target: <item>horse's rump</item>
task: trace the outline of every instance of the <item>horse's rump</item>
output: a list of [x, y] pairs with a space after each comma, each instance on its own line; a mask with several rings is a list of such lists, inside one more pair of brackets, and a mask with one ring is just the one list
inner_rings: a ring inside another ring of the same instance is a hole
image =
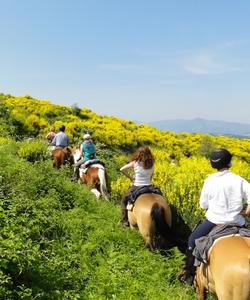
[[66, 152], [66, 148], [60, 147], [55, 148], [52, 152], [53, 156], [56, 157], [63, 155], [61, 154], [63, 153], [65, 155], [67, 151]]
[[159, 246], [155, 244], [155, 240], [157, 233], [159, 234], [163, 231], [157, 228], [158, 220], [154, 220], [159, 218], [163, 219], [158, 221], [162, 224], [166, 222], [165, 226], [171, 226], [171, 212], [169, 207], [165, 199], [161, 195], [155, 194], [147, 194], [149, 193], [141, 195], [137, 198], [132, 211], [128, 211], [128, 217], [130, 225], [133, 227], [137, 225], [140, 232], [145, 241], [147, 246], [152, 250], [156, 248], [163, 249], [162, 242], [166, 243], [165, 242], [165, 237], [161, 236], [160, 242]]
[[74, 162], [73, 156], [70, 148], [68, 147], [62, 148], [64, 147], [57, 147], [52, 151], [52, 155], [54, 158], [53, 166], [59, 168], [61, 165], [66, 163], [67, 162], [72, 165]]
[[59, 148], [55, 148], [52, 152], [52, 155], [54, 158], [53, 166], [58, 168], [63, 164], [65, 160], [66, 150], [63, 148], [61, 147], [57, 147]]
[[[137, 220], [139, 218], [150, 218], [152, 221], [152, 217], [151, 213], [153, 205], [157, 204], [163, 207], [164, 211], [165, 219], [166, 219], [169, 226], [171, 226], [171, 221], [172, 223], [171, 216], [171, 212], [170, 208], [165, 199], [163, 196], [156, 194], [151, 194], [147, 193], [139, 196], [136, 201], [134, 205], [133, 210], [132, 212], [128, 212], [130, 216], [135, 215], [137, 216]], [[154, 212], [155, 214], [156, 212], [156, 207], [155, 205]]]
[[196, 287], [200, 297], [199, 299], [205, 299], [205, 289], [209, 290], [216, 294], [219, 300], [250, 300], [250, 238], [241, 236], [233, 236], [228, 236], [222, 237], [217, 240], [209, 252], [208, 263], [206, 266], [203, 262], [197, 269], [196, 276]]
[[81, 176], [80, 176], [83, 181], [83, 182], [87, 184], [88, 188], [94, 192], [94, 194], [98, 195], [98, 191], [104, 198], [107, 198], [107, 174], [105, 169], [102, 165], [96, 164], [95, 165], [91, 165], [86, 171], [85, 173], [81, 173]]

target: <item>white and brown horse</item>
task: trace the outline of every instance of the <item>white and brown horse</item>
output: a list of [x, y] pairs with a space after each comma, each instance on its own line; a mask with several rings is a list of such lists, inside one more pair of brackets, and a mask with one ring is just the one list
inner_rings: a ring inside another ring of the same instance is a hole
[[226, 236], [216, 240], [209, 252], [208, 263], [206, 266], [203, 262], [196, 270], [195, 285], [198, 298], [200, 300], [206, 299], [206, 291], [211, 292], [217, 296], [219, 300], [250, 300], [250, 237], [234, 236]]
[[135, 202], [134, 206], [132, 211], [128, 211], [128, 216], [129, 222], [131, 227], [138, 227], [141, 234], [146, 243], [146, 246], [151, 250], [157, 249], [162, 250], [166, 250], [172, 247], [177, 246], [180, 251], [184, 253], [187, 247], [187, 238], [190, 230], [184, 239], [180, 237], [176, 233], [175, 228], [173, 228], [173, 218], [171, 208], [164, 197], [157, 194], [146, 193], [139, 196]]
[[[102, 197], [107, 200], [107, 174], [105, 169], [103, 165], [96, 163], [98, 164], [92, 164], [88, 169], [83, 172], [82, 172], [80, 168], [80, 179], [81, 179], [83, 183], [85, 183], [90, 191], [95, 194], [97, 198]], [[74, 160], [75, 164], [81, 157], [81, 154], [79, 148], [74, 147], [72, 150], [73, 158], [74, 156]]]

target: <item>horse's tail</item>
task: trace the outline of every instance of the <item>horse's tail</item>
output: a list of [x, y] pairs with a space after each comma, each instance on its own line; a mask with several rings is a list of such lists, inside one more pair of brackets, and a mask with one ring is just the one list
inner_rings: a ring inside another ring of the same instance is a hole
[[102, 168], [98, 168], [98, 175], [100, 182], [100, 191], [102, 195], [106, 200], [107, 198], [107, 188], [106, 181], [105, 170]]
[[172, 237], [172, 232], [170, 227], [167, 223], [165, 219], [165, 210], [163, 206], [158, 203], [154, 203], [151, 209], [151, 216], [152, 220], [154, 220], [156, 227], [157, 232], [165, 238], [169, 240], [172, 240], [171, 235]]
[[183, 241], [176, 235], [172, 229], [168, 224], [166, 221], [165, 216], [165, 211], [164, 207], [160, 204], [158, 203], [154, 203], [151, 210], [151, 217], [152, 219], [155, 223], [156, 228], [156, 232], [162, 236], [166, 241], [165, 247], [170, 248], [174, 246], [178, 246], [179, 250], [183, 252]]

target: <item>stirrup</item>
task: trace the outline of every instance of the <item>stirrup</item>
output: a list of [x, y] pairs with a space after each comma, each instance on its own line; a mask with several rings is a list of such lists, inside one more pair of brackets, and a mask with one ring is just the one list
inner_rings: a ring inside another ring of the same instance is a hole
[[195, 276], [186, 271], [184, 273], [182, 269], [181, 273], [180, 271], [178, 275], [177, 273], [177, 279], [181, 282], [185, 284], [187, 284], [191, 286], [193, 285], [194, 279]]
[[125, 227], [123, 228], [128, 227], [130, 226], [130, 225], [128, 221], [122, 221], [121, 223], [122, 227]]

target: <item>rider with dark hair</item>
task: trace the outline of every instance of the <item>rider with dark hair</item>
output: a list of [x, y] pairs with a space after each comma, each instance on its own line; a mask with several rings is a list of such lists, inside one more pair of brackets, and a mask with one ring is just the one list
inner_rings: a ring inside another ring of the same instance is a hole
[[60, 147], [64, 148], [68, 147], [69, 143], [69, 138], [67, 134], [65, 134], [65, 126], [63, 125], [62, 124], [59, 128], [59, 132], [55, 135], [53, 139], [52, 144], [55, 144], [56, 147]]
[[[139, 187], [143, 186], [147, 186], [151, 185], [151, 179], [153, 175], [154, 158], [150, 150], [147, 146], [139, 148], [134, 154], [131, 162], [123, 166], [120, 170], [122, 173], [132, 181], [132, 184], [127, 191], [121, 203], [121, 221], [123, 226], [129, 226], [128, 217], [128, 213], [126, 208], [127, 204], [127, 196], [129, 195]], [[133, 177], [128, 173], [129, 169], [133, 169], [134, 173]]]
[[[245, 226], [245, 216], [250, 216], [250, 184], [243, 178], [229, 171], [231, 164], [232, 154], [227, 150], [223, 148], [218, 148], [213, 150], [210, 159], [211, 166], [218, 171], [210, 175], [205, 181], [201, 192], [200, 203], [201, 208], [206, 209], [206, 219], [201, 222], [194, 230], [191, 234], [188, 240], [188, 246], [186, 260], [182, 274], [179, 275], [179, 280], [185, 283], [192, 285], [195, 274], [194, 257], [192, 253], [195, 246], [195, 240], [206, 235], [218, 224], [235, 224], [239, 226]], [[244, 210], [243, 206], [243, 200], [246, 200], [248, 205]]]

